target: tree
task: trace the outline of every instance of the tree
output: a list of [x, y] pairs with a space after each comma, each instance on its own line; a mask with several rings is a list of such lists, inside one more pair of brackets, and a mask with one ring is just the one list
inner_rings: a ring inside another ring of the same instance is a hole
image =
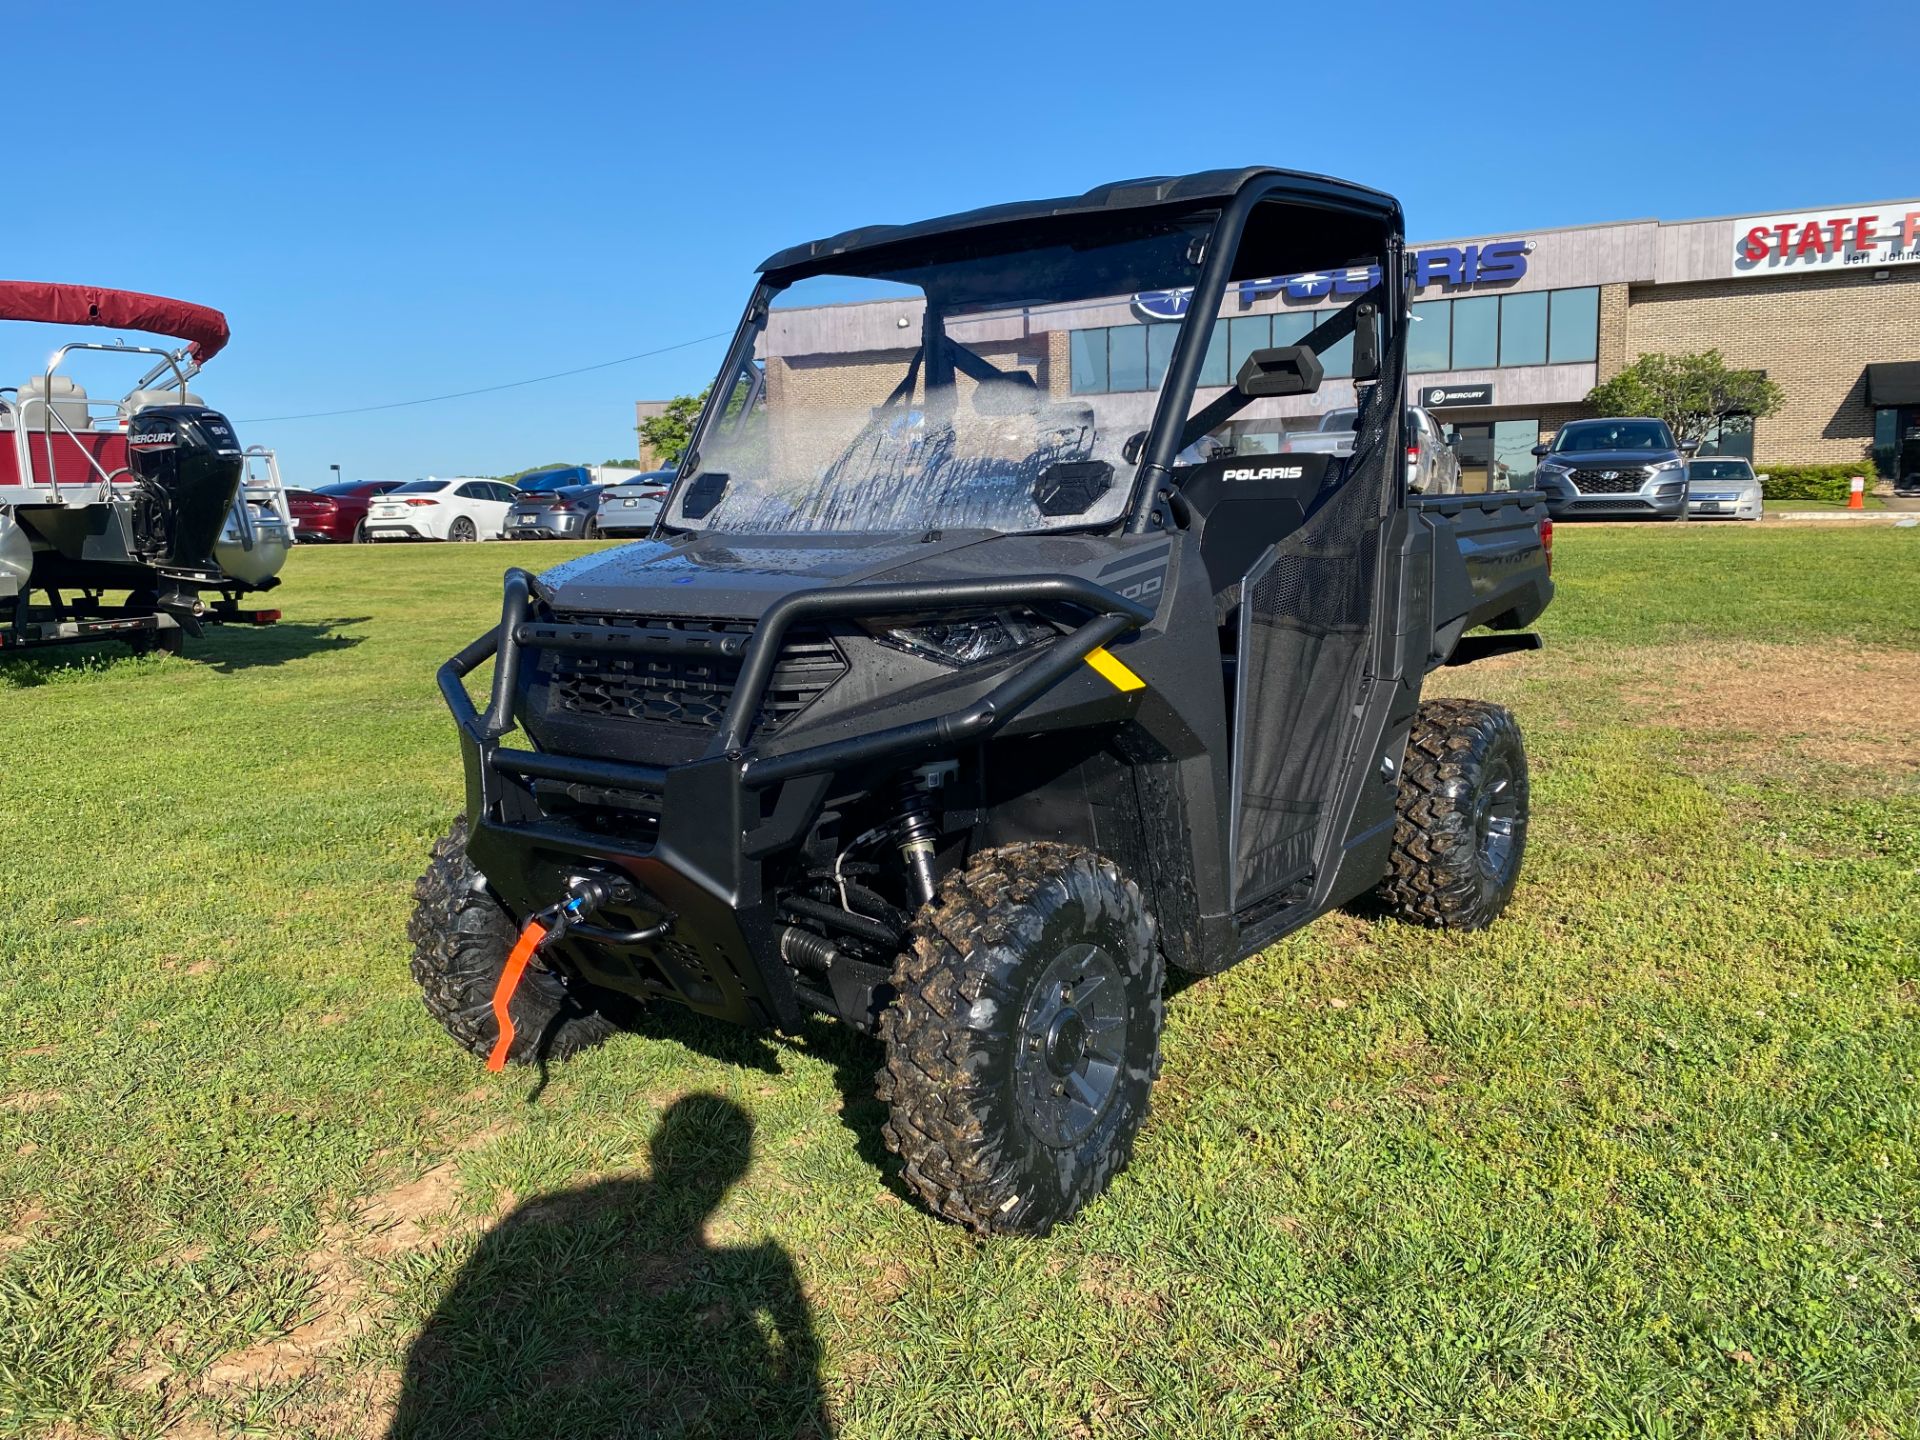
[[637, 427], [642, 448], [659, 457], [661, 463], [672, 463], [685, 449], [691, 438], [691, 433], [706, 399], [708, 390], [704, 389], [696, 395], [681, 395], [667, 401], [661, 414], [644, 418]]
[[1760, 418], [1776, 413], [1783, 401], [1782, 388], [1758, 370], [1730, 369], [1718, 349], [1686, 354], [1645, 353], [1621, 373], [1591, 389], [1585, 402], [1600, 414], [1614, 416], [1650, 416], [1664, 420], [1682, 443], [1699, 443], [1724, 419], [1736, 415]]

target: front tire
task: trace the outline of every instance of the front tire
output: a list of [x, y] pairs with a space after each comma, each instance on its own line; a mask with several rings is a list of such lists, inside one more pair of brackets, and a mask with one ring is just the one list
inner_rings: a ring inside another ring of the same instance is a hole
[[[519, 930], [508, 913], [486, 888], [484, 878], [466, 855], [468, 825], [463, 818], [434, 846], [428, 868], [416, 883], [408, 936], [414, 948], [410, 969], [428, 1012], [465, 1048], [483, 1058], [489, 1055], [500, 1032], [491, 1008], [492, 996]], [[614, 1002], [618, 997], [597, 995], [578, 984], [570, 988], [536, 961], [526, 969], [509, 1005], [516, 1036], [507, 1058], [514, 1063], [531, 1063], [543, 1053], [553, 1059], [566, 1058], [604, 1042], [622, 1028], [596, 1002]]]
[[448, 538], [455, 543], [470, 543], [478, 541], [478, 533], [474, 521], [468, 516], [459, 516], [454, 518], [450, 525]]
[[1129, 1160], [1159, 1064], [1164, 969], [1152, 922], [1137, 887], [1101, 856], [1064, 844], [1026, 842], [984, 852], [945, 881], [938, 899], [915, 917], [910, 946], [895, 964], [896, 1003], [881, 1018], [887, 1054], [877, 1093], [891, 1107], [884, 1138], [903, 1161], [905, 1183], [934, 1211], [979, 1232], [1044, 1234], [1100, 1195]]
[[1529, 780], [1523, 738], [1515, 717], [1505, 707], [1478, 701], [1439, 699], [1422, 703], [1409, 742], [1400, 781], [1394, 838], [1388, 873], [1376, 894], [1401, 919], [1449, 929], [1478, 930], [1492, 923], [1506, 907], [1521, 871], [1529, 818]]

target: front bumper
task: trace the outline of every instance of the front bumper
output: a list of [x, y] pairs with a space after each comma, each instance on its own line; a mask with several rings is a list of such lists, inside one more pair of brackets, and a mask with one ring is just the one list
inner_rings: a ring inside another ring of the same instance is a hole
[[[741, 656], [739, 677], [706, 755], [672, 767], [506, 747], [524, 654], [534, 648], [627, 653], [637, 641], [615, 629], [529, 621], [531, 576], [509, 570], [500, 624], [444, 664], [437, 679], [459, 731], [466, 782], [470, 857], [515, 916], [523, 917], [555, 902], [583, 875], [612, 880], [623, 898], [572, 929], [557, 947], [560, 962], [596, 984], [646, 998], [666, 998], [737, 1024], [792, 1027], [807, 1007], [777, 946], [781, 919], [763, 885], [763, 865], [804, 840], [837, 780], [946, 754], [987, 739], [1103, 646], [1149, 621], [1152, 610], [1079, 576], [1061, 575], [823, 589], [792, 594], [766, 610]], [[958, 710], [776, 754], [755, 747], [753, 729], [789, 629], [799, 621], [941, 612], [959, 605], [1069, 604], [1090, 617]], [[558, 798], [615, 807], [619, 833], [591, 828], [544, 803]], [[490, 657], [496, 660], [487, 713], [477, 712], [463, 679]], [[667, 932], [642, 939], [636, 933], [664, 923]]]
[[1752, 493], [1725, 492], [1689, 493], [1687, 509], [1690, 518], [1727, 518], [1749, 520], [1759, 520], [1763, 514], [1763, 501], [1760, 495]]
[[1687, 514], [1687, 493], [1685, 479], [1655, 479], [1636, 490], [1623, 493], [1587, 493], [1576, 490], [1570, 481], [1543, 471], [1538, 478], [1537, 487], [1545, 493], [1550, 516], [1557, 521], [1591, 518], [1672, 518]]

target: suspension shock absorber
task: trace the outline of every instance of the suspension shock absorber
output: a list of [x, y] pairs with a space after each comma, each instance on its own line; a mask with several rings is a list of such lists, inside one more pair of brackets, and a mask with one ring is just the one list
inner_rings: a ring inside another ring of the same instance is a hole
[[933, 899], [937, 886], [935, 866], [938, 832], [932, 816], [931, 794], [958, 768], [957, 762], [948, 761], [921, 766], [901, 776], [897, 784], [899, 812], [894, 829], [898, 849], [913, 878], [917, 901], [923, 905]]

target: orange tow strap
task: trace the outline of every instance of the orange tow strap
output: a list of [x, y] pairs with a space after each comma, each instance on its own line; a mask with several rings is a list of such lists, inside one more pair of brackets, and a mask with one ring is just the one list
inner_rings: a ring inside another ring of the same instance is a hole
[[509, 1010], [509, 1005], [528, 962], [548, 933], [546, 927], [531, 919], [521, 933], [508, 958], [492, 997], [492, 1011], [498, 1026], [498, 1036], [485, 1067], [492, 1072], [502, 1072], [515, 1037], [515, 1028]]

